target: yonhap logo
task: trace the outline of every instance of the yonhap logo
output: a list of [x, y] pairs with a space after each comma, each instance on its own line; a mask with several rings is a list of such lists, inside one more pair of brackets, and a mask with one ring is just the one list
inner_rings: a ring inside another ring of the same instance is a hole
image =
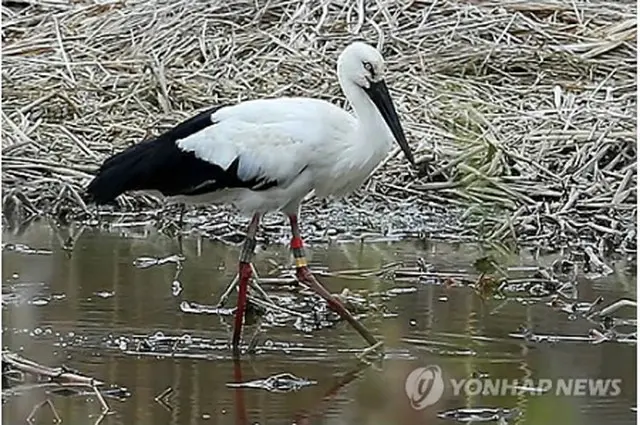
[[444, 392], [445, 384], [440, 367], [435, 365], [417, 368], [410, 373], [407, 378], [405, 384], [405, 390], [412, 407], [417, 410], [421, 410], [428, 406], [435, 404], [442, 396]]
[[452, 378], [445, 381], [441, 368], [435, 364], [417, 368], [407, 376], [405, 383], [405, 391], [412, 407], [418, 411], [438, 402], [444, 394], [446, 387], [454, 397], [463, 396], [516, 396], [526, 394], [532, 396], [546, 394], [562, 397], [572, 396], [577, 397], [616, 397], [622, 393], [622, 378], [542, 378], [508, 379], [493, 377], [481, 378]]

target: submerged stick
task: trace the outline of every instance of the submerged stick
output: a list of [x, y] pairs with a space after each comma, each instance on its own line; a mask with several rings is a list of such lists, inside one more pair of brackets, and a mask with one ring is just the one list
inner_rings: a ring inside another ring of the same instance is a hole
[[94, 378], [74, 372], [69, 371], [62, 367], [54, 368], [48, 367], [22, 357], [14, 353], [6, 352], [2, 354], [2, 363], [16, 370], [38, 376], [48, 377], [53, 381], [59, 383], [71, 383], [80, 385], [94, 387], [105, 383]]
[[628, 299], [621, 299], [610, 305], [604, 308], [596, 314], [600, 316], [604, 316], [609, 315], [618, 310], [624, 307], [628, 307], [637, 308], [637, 301], [632, 300]]
[[[68, 370], [64, 367], [51, 368], [40, 364], [22, 357], [17, 354], [9, 352], [2, 352], [2, 359], [3, 371], [6, 367], [10, 370], [15, 370], [27, 374], [33, 375], [39, 378], [45, 377], [49, 379], [49, 382], [31, 385], [22, 388], [29, 389], [33, 389], [51, 385], [65, 387], [73, 386], [78, 387], [87, 387], [93, 391], [101, 406], [101, 414], [105, 415], [112, 411], [98, 387], [105, 383], [92, 377], [81, 374], [77, 372]], [[50, 407], [57, 421], [62, 422], [52, 402], [47, 398], [34, 406], [27, 420], [32, 420], [37, 411], [46, 404]]]
[[26, 420], [29, 423], [33, 423], [36, 414], [45, 404], [49, 406], [54, 416], [55, 422], [59, 423], [63, 422], [59, 415], [55, 407], [49, 398], [46, 399], [36, 404], [32, 409]]
[[234, 278], [229, 284], [221, 296], [216, 306], [217, 308], [221, 308], [225, 305], [228, 298], [235, 288], [239, 279], [239, 274], [238, 276], [237, 272]]

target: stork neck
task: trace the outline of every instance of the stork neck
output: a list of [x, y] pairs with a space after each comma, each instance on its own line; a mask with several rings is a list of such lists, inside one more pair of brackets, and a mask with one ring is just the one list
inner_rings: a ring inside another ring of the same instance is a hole
[[385, 141], [389, 138], [386, 137], [389, 131], [385, 122], [377, 108], [361, 87], [350, 81], [340, 79], [340, 83], [347, 99], [351, 105], [358, 120], [359, 131], [367, 133], [367, 135], [381, 141]]

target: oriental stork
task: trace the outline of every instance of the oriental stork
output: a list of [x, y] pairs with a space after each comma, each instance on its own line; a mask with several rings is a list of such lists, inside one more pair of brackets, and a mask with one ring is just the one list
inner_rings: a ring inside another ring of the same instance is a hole
[[[120, 194], [130, 191], [143, 191], [161, 196], [172, 202], [196, 204], [229, 203], [251, 217], [239, 262], [239, 281], [232, 346], [237, 354], [247, 299], [247, 286], [252, 273], [251, 265], [260, 218], [265, 212], [280, 211], [289, 218], [292, 234], [291, 244], [298, 280], [307, 284], [328, 302], [331, 307], [354, 326], [360, 325], [336, 298], [332, 296], [311, 274], [306, 261], [298, 223], [301, 200], [312, 191], [320, 198], [344, 196], [358, 188], [387, 154], [395, 139], [411, 165], [415, 163], [386, 84], [384, 58], [373, 46], [360, 42], [355, 42], [346, 47], [338, 58], [337, 73], [340, 85], [353, 110], [354, 115], [333, 104], [319, 99], [295, 97], [250, 100], [233, 105], [213, 107], [181, 123], [155, 138], [136, 144], [105, 160], [87, 189], [88, 198], [99, 204], [111, 202]], [[373, 345], [377, 341], [368, 333], [367, 341]]]

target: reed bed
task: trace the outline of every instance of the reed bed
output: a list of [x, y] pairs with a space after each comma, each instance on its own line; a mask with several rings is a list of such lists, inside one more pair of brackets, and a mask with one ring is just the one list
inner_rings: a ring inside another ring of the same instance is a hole
[[[119, 149], [150, 137], [208, 106], [260, 97], [313, 96], [347, 107], [334, 73], [338, 52], [352, 40], [364, 40], [380, 47], [388, 63], [388, 81], [412, 148], [419, 158], [419, 169], [412, 170], [396, 149], [364, 187], [345, 201], [349, 205], [373, 204], [386, 216], [456, 217], [447, 221], [447, 229], [485, 239], [509, 239], [555, 247], [577, 240], [593, 243], [602, 251], [635, 252], [637, 208], [636, 123], [636, 2], [627, 1], [342, 1], [338, 0], [210, 1], [112, 1], [18, 0], [2, 4], [2, 179], [4, 215], [72, 214], [78, 218], [95, 210], [82, 201], [82, 191], [101, 161]], [[118, 202], [122, 210], [158, 209], [158, 202], [148, 197], [123, 196]], [[308, 222], [332, 207], [310, 198], [305, 208]], [[235, 217], [229, 209], [212, 208], [224, 212], [235, 223]]]

